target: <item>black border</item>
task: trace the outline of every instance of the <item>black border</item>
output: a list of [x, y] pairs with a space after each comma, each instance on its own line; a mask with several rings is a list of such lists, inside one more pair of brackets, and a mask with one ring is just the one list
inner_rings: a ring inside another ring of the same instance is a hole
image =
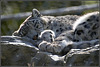
[[[99, 7], [100, 7], [100, 0], [4, 0], [7, 1], [97, 1], [99, 2], [98, 6], [99, 4]], [[0, 67], [29, 67], [27, 66], [1, 66], [1, 43], [0, 45]], [[1, 7], [2, 9], [1, 5], [1, 1], [3, 0], [0, 0], [0, 40], [1, 38]], [[67, 66], [33, 66], [36, 67], [69, 67]], [[100, 66], [100, 63], [99, 65], [99, 66], [70, 66], [73, 67], [99, 67]], [[100, 62], [100, 51], [99, 53], [99, 62]], [[100, 8], [99, 9], [99, 13], [100, 12]], [[100, 34], [100, 31], [98, 31], [99, 33]], [[100, 14], [98, 15], [100, 16]], [[100, 17], [98, 18], [100, 19]], [[100, 35], [99, 36], [100, 39]], [[100, 23], [99, 24], [100, 26]]]

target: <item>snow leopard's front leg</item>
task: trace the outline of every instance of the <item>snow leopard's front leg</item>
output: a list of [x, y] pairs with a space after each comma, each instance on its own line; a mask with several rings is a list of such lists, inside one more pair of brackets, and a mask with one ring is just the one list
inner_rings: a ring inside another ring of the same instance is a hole
[[55, 54], [60, 54], [60, 53], [65, 46], [57, 43], [51, 43], [46, 41], [42, 41], [39, 45], [40, 46], [38, 46], [41, 51], [49, 52]]
[[53, 42], [54, 42], [55, 36], [55, 35], [54, 31], [50, 30], [45, 30], [40, 33], [42, 34], [40, 34], [38, 39], [43, 40], [41, 41]]
[[[39, 37], [41, 41], [42, 39], [42, 41], [38, 46], [40, 50], [53, 53], [55, 54], [59, 54], [63, 48], [60, 44], [59, 45], [60, 41], [58, 41], [59, 43], [57, 43], [57, 40], [55, 43], [55, 33], [51, 30], [45, 30], [41, 32], [40, 36]], [[64, 46], [64, 45], [63, 44], [63, 46]]]
[[61, 54], [65, 55], [64, 54], [68, 53], [69, 49], [84, 49], [95, 46], [95, 45], [99, 44], [99, 39], [94, 39], [96, 40], [86, 41], [76, 42], [72, 42], [70, 43], [66, 46], [64, 48], [61, 53]]
[[94, 45], [99, 44], [99, 40], [97, 39], [95, 40], [88, 41], [74, 42], [69, 42], [71, 41], [67, 42], [66, 40], [63, 40], [59, 42], [55, 42], [51, 43], [46, 41], [41, 42], [38, 47], [39, 47], [40, 50], [43, 51], [49, 52], [55, 54], [65, 55], [66, 54], [72, 49], [83, 49], [94, 46]]

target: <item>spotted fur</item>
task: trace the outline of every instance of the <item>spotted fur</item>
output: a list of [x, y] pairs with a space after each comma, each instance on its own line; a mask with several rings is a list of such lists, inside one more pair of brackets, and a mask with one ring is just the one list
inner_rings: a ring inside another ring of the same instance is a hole
[[[63, 53], [64, 54], [68, 52], [69, 50], [73, 48], [74, 49], [81, 49], [93, 46], [99, 43], [99, 41], [97, 37], [99, 37], [99, 35], [97, 31], [99, 30], [99, 26], [97, 25], [99, 25], [99, 21], [96, 21], [100, 19], [97, 17], [99, 17], [98, 13], [99, 14], [98, 12], [94, 12], [92, 13], [91, 13], [84, 15], [78, 19], [77, 19], [73, 25], [73, 30], [67, 31], [66, 31], [61, 34], [56, 38], [55, 37], [55, 41], [51, 43], [46, 41], [41, 42], [39, 45], [39, 49], [43, 51], [52, 52], [50, 53], [58, 54]], [[94, 33], [91, 31], [95, 31], [97, 35], [94, 35], [94, 37], [89, 35], [90, 33]], [[92, 26], [88, 28], [84, 28], [85, 25]], [[78, 36], [80, 32], [82, 33], [84, 34], [82, 35], [84, 36]], [[94, 20], [93, 17], [93, 16], [95, 16]], [[87, 32], [85, 33], [82, 32]], [[90, 20], [91, 18], [91, 22]], [[95, 30], [94, 28], [95, 26]], [[76, 36], [77, 34], [77, 38]], [[87, 23], [84, 23], [85, 22]], [[84, 38], [85, 37], [87, 38]]]
[[82, 40], [88, 41], [89, 40], [98, 39], [99, 35], [98, 30], [99, 32], [99, 12], [91, 12], [93, 13], [89, 13], [79, 18], [73, 25], [74, 34], [75, 36], [73, 37], [79, 40], [80, 41], [84, 41]]

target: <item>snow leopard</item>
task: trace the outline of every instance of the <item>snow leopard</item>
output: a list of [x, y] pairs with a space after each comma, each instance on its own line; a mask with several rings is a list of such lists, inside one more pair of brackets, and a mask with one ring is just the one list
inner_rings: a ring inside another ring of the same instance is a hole
[[20, 25], [19, 29], [12, 34], [12, 35], [17, 36], [23, 37], [27, 37], [31, 39], [36, 40], [38, 39], [38, 37], [42, 31], [47, 30], [53, 30], [55, 33], [56, 37], [57, 37], [63, 32], [67, 30], [71, 30], [72, 28], [73, 22], [80, 17], [76, 15], [72, 15], [58, 16], [54, 17], [56, 16], [43, 16], [38, 10], [34, 8], [32, 11], [32, 14]]

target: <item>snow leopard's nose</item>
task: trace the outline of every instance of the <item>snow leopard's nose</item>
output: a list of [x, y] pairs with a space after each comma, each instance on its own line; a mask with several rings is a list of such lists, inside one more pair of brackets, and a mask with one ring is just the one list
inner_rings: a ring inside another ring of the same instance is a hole
[[37, 40], [38, 39], [38, 35], [35, 35], [33, 38], [33, 40]]

